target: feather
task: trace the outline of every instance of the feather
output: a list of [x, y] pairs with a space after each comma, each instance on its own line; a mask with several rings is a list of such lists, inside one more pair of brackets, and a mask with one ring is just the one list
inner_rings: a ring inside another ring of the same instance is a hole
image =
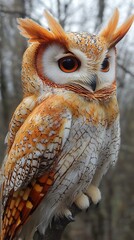
[[134, 18], [134, 15], [130, 16], [126, 21], [124, 24], [122, 24], [118, 29], [117, 26], [119, 18], [119, 13], [118, 9], [115, 9], [114, 13], [107, 26], [101, 31], [99, 35], [105, 39], [108, 45], [108, 48], [114, 47], [125, 35], [131, 26], [133, 22]]
[[29, 42], [41, 42], [46, 41], [53, 40], [54, 36], [54, 34], [41, 26], [32, 20], [27, 18], [25, 19], [20, 18], [18, 19], [17, 20], [19, 24], [18, 27], [21, 33], [24, 37], [29, 38]]
[[45, 15], [48, 22], [48, 25], [51, 30], [51, 31], [48, 30], [38, 24], [32, 20], [28, 18], [22, 19], [23, 18], [19, 18], [17, 19], [18, 23], [18, 28], [20, 31], [21, 35], [22, 35], [27, 38], [29, 38], [29, 42], [38, 42], [40, 43], [45, 42], [45, 43], [53, 41], [58, 41], [63, 44], [66, 45], [67, 45], [67, 36], [63, 29], [60, 25], [52, 16], [48, 11], [45, 11]]
[[109, 46], [110, 48], [114, 46], [125, 36], [132, 24], [134, 20], [134, 15], [133, 15], [129, 17], [124, 24], [121, 25], [116, 31], [112, 37], [111, 42], [110, 41]]
[[64, 38], [66, 41], [67, 36], [62, 27], [61, 26], [51, 14], [47, 11], [44, 12], [44, 13], [48, 23], [48, 27], [49, 26], [51, 31], [53, 32], [56, 37], [63, 40]]
[[102, 36], [107, 39], [107, 41], [111, 40], [111, 38], [113, 34], [113, 33], [115, 30], [117, 26], [119, 18], [119, 13], [118, 9], [115, 9], [113, 16], [112, 16], [107, 25], [100, 33], [99, 35]]
[[[58, 108], [58, 102], [62, 101], [62, 98], [57, 98], [56, 96], [56, 101], [54, 101], [54, 97], [48, 99], [43, 101], [39, 106], [37, 106], [27, 118], [18, 131], [15, 139], [8, 156], [4, 168], [5, 180], [3, 184], [2, 198], [3, 204], [3, 228], [2, 232], [3, 236], [2, 240], [9, 239], [14, 239], [15, 234], [17, 234], [20, 229], [21, 225], [25, 223], [27, 219], [30, 215], [36, 208], [41, 201], [47, 193], [49, 189], [54, 183], [55, 171], [56, 167], [58, 163], [58, 156], [62, 150], [65, 144], [68, 139], [70, 133], [72, 121], [72, 114], [70, 110], [66, 110], [66, 107], [63, 105]], [[50, 106], [52, 106], [53, 100], [55, 103], [54, 108], [50, 111]], [[16, 143], [19, 150], [21, 146], [21, 151], [16, 150]], [[22, 145], [22, 141], [23, 143], [23, 148]]]

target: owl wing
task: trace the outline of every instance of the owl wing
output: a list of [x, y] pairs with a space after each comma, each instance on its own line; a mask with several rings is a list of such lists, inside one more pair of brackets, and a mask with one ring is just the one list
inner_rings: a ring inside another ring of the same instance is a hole
[[32, 212], [33, 212], [47, 192], [49, 188], [54, 182], [55, 167], [57, 164], [57, 157], [62, 149], [65, 143], [68, 138], [71, 128], [72, 116], [69, 110], [64, 107], [57, 106], [52, 108], [47, 101], [45, 101], [35, 108], [18, 131], [16, 135], [15, 139], [8, 156], [4, 169], [4, 174], [5, 180], [3, 184], [3, 204], [4, 208], [3, 215], [3, 239], [13, 238], [20, 227], [27, 219]]
[[8, 154], [14, 141], [15, 136], [17, 132], [24, 122], [33, 109], [35, 108], [36, 104], [36, 96], [32, 95], [32, 96], [27, 97], [22, 100], [22, 101], [16, 109], [14, 113], [10, 122], [9, 129], [9, 130], [6, 137], [5, 142], [6, 144], [7, 142], [7, 152]]

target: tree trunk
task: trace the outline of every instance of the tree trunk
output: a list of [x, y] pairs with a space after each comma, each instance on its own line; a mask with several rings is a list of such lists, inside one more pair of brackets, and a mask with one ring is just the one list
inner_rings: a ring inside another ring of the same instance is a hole
[[1, 137], [0, 139], [1, 143], [0, 154], [2, 158], [0, 159], [2, 160], [4, 153], [4, 139], [7, 131], [8, 125], [14, 110], [20, 101], [22, 96], [21, 79], [21, 67], [22, 57], [24, 50], [26, 46], [26, 41], [21, 37], [17, 28], [17, 23], [16, 18], [25, 16], [25, 2], [21, 0], [15, 0], [9, 1], [1, 0], [0, 11], [0, 20], [1, 24], [0, 28], [1, 38], [1, 53], [0, 57], [1, 67], [1, 97], [0, 101], [1, 105], [0, 109], [1, 123]]

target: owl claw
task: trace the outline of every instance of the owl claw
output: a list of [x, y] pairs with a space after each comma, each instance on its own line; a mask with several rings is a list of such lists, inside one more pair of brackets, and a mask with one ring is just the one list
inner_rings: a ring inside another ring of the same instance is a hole
[[74, 202], [77, 207], [82, 210], [84, 210], [88, 209], [90, 204], [89, 199], [86, 195], [82, 193], [79, 197], [76, 198], [75, 202]]
[[71, 215], [66, 218], [71, 222], [74, 222], [75, 220], [75, 218]]
[[75, 221], [75, 220], [70, 210], [69, 209], [65, 209], [64, 212], [64, 216], [71, 222]]
[[87, 190], [87, 192], [86, 192], [90, 199], [91, 199], [92, 203], [96, 205], [97, 204], [98, 204], [101, 199], [101, 193], [98, 187], [97, 187], [92, 184], [91, 183]]

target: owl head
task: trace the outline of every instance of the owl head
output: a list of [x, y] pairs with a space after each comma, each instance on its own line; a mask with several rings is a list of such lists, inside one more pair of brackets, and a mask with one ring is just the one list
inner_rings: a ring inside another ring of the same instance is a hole
[[95, 98], [107, 93], [110, 94], [115, 90], [116, 86], [115, 80], [116, 56], [115, 46], [125, 35], [129, 29], [134, 19], [134, 16], [129, 17], [124, 24], [119, 27], [117, 27], [119, 16], [118, 10], [116, 9], [113, 15], [105, 28], [100, 31], [97, 35], [84, 32], [80, 33], [72, 32], [66, 33], [60, 25], [51, 14], [45, 11], [45, 16], [48, 22], [49, 30], [39, 25], [30, 19], [18, 19], [19, 28], [23, 36], [29, 39], [29, 46], [24, 54], [22, 68], [22, 79], [25, 96], [33, 94], [39, 94], [44, 91], [60, 89], [65, 89], [73, 91], [81, 95], [91, 98]]

